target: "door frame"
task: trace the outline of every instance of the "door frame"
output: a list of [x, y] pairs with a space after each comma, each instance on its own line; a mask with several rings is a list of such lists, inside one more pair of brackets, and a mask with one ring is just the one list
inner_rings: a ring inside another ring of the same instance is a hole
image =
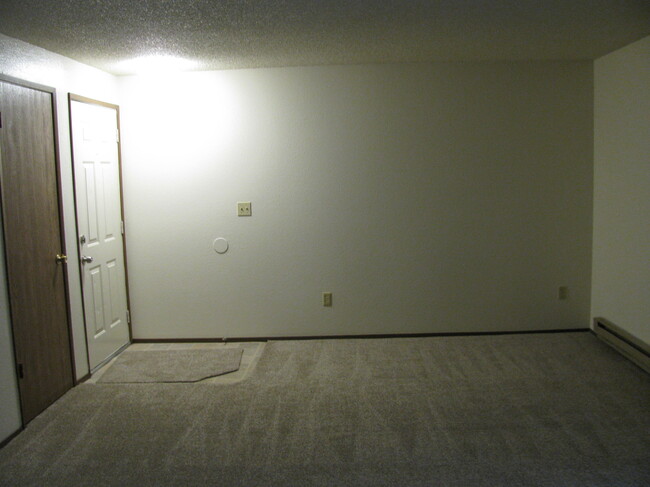
[[[65, 222], [61, 171], [59, 133], [58, 127], [57, 94], [56, 88], [32, 82], [0, 73], [0, 81], [26, 88], [47, 93], [51, 95], [51, 102], [53, 125], [53, 137], [57, 200], [58, 204], [60, 242], [61, 253], [67, 255], [65, 240]], [[77, 380], [77, 369], [74, 351], [73, 333], [71, 319], [70, 291], [68, 267], [67, 263], [62, 266], [65, 298], [66, 318], [66, 323], [68, 331], [68, 353], [70, 357], [71, 371], [70, 369], [72, 388], [81, 382]], [[12, 335], [12, 349], [14, 356], [14, 365], [17, 381], [19, 381], [16, 347], [13, 326], [14, 321], [11, 300], [9, 300], [8, 305]], [[6, 206], [4, 202], [4, 196], [2, 176], [2, 171], [0, 171], [0, 204], [4, 222], [6, 218]], [[20, 403], [22, 428], [25, 428], [26, 424], [22, 413], [23, 405], [23, 399], [18, 386], [18, 395]], [[7, 270], [9, 261], [5, 250], [2, 257], [5, 261], [5, 267]], [[6, 231], [3, 224], [2, 232], [3, 244], [6, 238]], [[10, 286], [6, 275], [8, 290]]]
[[[117, 147], [118, 154], [117, 155], [120, 207], [120, 216], [121, 220], [124, 224], [122, 235], [122, 248], [124, 263], [124, 271], [127, 309], [129, 313], [129, 318], [127, 322], [128, 328], [129, 340], [127, 345], [133, 342], [131, 305], [129, 287], [128, 266], [126, 239], [126, 228], [124, 206], [121, 143], [120, 106], [72, 93], [68, 93], [68, 99], [69, 127], [71, 150], [71, 165], [73, 181], [73, 195], [75, 214], [75, 223], [76, 233], [75, 238], [78, 250], [78, 255], [82, 256], [82, 250], [79, 238], [79, 219], [77, 201], [77, 183], [76, 178], [73, 133], [72, 108], [72, 102], [77, 102], [95, 105], [115, 110], [118, 134]], [[82, 298], [82, 306], [84, 318], [84, 333], [86, 341], [86, 353], [89, 367], [90, 369], [90, 353], [89, 349], [90, 345], [88, 338], [85, 303], [83, 297], [83, 265], [78, 265], [79, 270]], [[126, 347], [122, 347], [98, 365], [95, 370], [100, 368]], [[89, 369], [89, 373], [94, 372]]]

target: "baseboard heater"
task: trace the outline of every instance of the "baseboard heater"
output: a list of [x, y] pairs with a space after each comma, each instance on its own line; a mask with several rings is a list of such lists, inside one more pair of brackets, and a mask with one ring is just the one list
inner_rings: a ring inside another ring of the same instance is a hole
[[650, 374], [650, 347], [640, 340], [606, 319], [602, 318], [594, 318], [594, 324], [593, 329], [597, 336], [620, 353], [635, 363]]

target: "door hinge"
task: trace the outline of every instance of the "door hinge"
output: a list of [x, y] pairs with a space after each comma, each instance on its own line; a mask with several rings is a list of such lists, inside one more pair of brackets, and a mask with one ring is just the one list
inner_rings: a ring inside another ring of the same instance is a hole
[[2, 128], [2, 115], [0, 111], [0, 128]]
[[24, 376], [23, 364], [17, 364], [17, 369], [18, 377], [23, 380]]
[[121, 222], [121, 234], [124, 235], [125, 233], [125, 225], [123, 219]]
[[131, 324], [131, 320], [130, 311], [127, 308], [126, 312], [127, 322], [129, 324]]

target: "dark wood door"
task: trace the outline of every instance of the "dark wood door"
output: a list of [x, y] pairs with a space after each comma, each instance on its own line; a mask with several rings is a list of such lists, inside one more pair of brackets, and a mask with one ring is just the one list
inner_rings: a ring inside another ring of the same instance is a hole
[[65, 262], [57, 261], [57, 254], [63, 254], [55, 142], [52, 93], [7, 82], [0, 81], [0, 137], [2, 206], [11, 317], [18, 374], [23, 423], [27, 423], [73, 386], [73, 378], [65, 279]]

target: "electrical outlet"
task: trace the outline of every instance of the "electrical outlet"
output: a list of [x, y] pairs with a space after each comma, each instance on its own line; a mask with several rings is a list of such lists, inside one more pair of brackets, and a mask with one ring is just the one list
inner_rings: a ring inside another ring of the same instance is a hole
[[323, 306], [328, 307], [332, 307], [332, 293], [330, 292], [326, 292], [324, 293], [323, 294]]
[[566, 286], [560, 286], [558, 289], [558, 299], [560, 300], [564, 300], [568, 299], [568, 287]]
[[252, 202], [238, 202], [237, 205], [237, 215], [241, 217], [242, 216], [252, 216], [251, 203]]

